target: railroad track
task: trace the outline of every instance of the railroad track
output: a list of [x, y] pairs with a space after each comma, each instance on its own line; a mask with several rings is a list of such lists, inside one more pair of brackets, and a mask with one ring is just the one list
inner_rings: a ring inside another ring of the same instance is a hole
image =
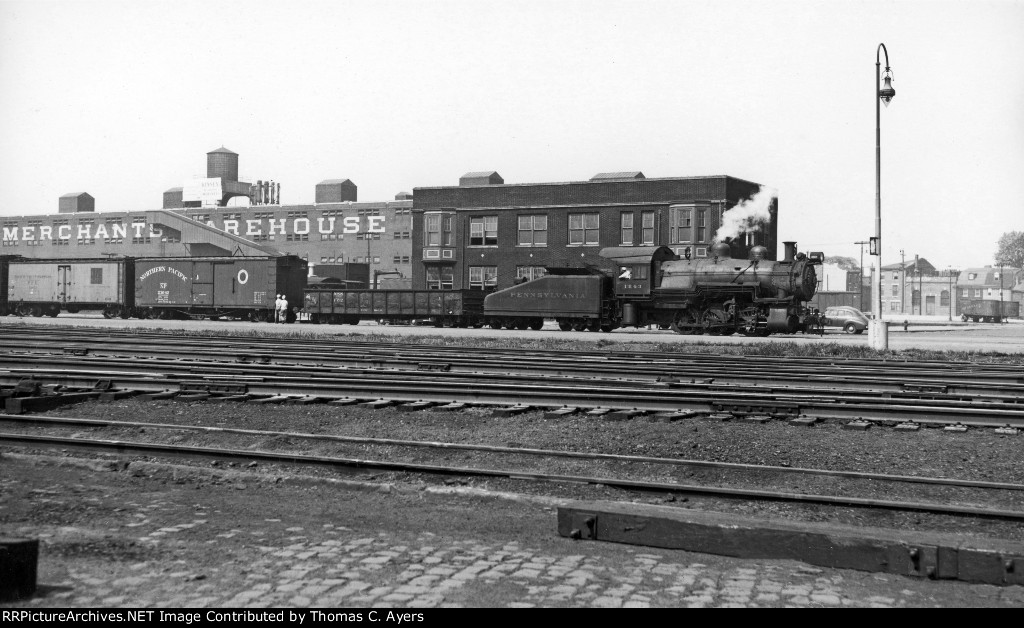
[[[405, 404], [414, 409], [438, 405], [479, 404], [502, 406], [510, 413], [536, 409], [566, 413], [583, 411], [623, 418], [644, 414], [660, 414], [669, 419], [707, 412], [740, 417], [801, 419], [807, 422], [828, 418], [851, 421], [897, 423], [911, 430], [915, 425], [974, 426], [1013, 430], [1024, 426], [1024, 378], [1019, 369], [992, 364], [916, 362], [895, 364], [855, 360], [663, 354], [658, 353], [522, 351], [414, 345], [384, 345], [361, 342], [154, 334], [99, 334], [81, 331], [40, 337], [34, 332], [5, 327], [0, 333], [0, 386], [23, 386], [48, 393], [52, 404], [61, 396], [85, 394], [101, 385], [106, 393], [140, 394], [257, 402]], [[12, 400], [8, 411], [32, 405]]]
[[[0, 421], [7, 429], [0, 433], [0, 446], [184, 459], [188, 461], [233, 460], [252, 463], [313, 465], [348, 471], [393, 472], [445, 477], [498, 478], [526, 481], [602, 485], [637, 494], [660, 493], [907, 512], [1008, 521], [1024, 521], [1024, 485], [960, 479], [783, 467], [637, 456], [362, 437], [109, 420], [0, 414]], [[487, 467], [418, 462], [422, 449], [464, 452], [487, 462]], [[167, 433], [201, 433], [206, 440], [230, 437], [232, 446], [199, 446], [168, 442]], [[376, 458], [309, 454], [309, 449], [328, 450], [337, 446], [357, 448], [359, 453]], [[687, 469], [701, 469], [714, 478], [713, 483], [680, 483]], [[292, 450], [253, 449], [253, 443], [293, 443]], [[792, 485], [796, 480], [807, 486], [802, 492], [763, 487], [777, 485]], [[913, 496], [900, 500], [866, 496], [878, 494]], [[144, 434], [148, 440], [123, 440], [123, 436]], [[929, 494], [927, 488], [935, 490], [933, 501], [921, 501], [920, 496]], [[834, 490], [837, 478], [846, 481], [841, 492]], [[833, 493], [812, 492], [822, 486], [832, 487]], [[81, 430], [93, 430], [87, 438]], [[911, 491], [899, 488], [913, 485]]]

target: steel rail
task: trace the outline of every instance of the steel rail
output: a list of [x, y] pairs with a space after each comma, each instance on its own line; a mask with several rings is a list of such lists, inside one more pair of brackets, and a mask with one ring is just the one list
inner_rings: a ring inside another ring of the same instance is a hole
[[692, 466], [717, 469], [784, 473], [895, 482], [1014, 491], [1024, 491], [1024, 484], [1020, 484], [936, 477], [885, 474], [838, 470], [780, 466], [615, 454], [555, 450], [430, 441], [416, 441], [396, 439], [244, 429], [238, 428], [170, 424], [85, 418], [0, 414], [0, 420], [14, 424], [53, 427], [77, 426], [191, 431], [265, 437], [281, 437], [375, 445], [431, 448], [594, 460], [603, 460], [679, 466]]
[[[705, 386], [746, 385], [766, 381], [765, 371], [731, 369], [723, 365], [710, 366], [682, 365], [660, 368], [622, 361], [598, 363], [574, 361], [531, 360], [527, 357], [512, 355], [498, 355], [486, 360], [433, 355], [377, 356], [365, 353], [349, 356], [319, 352], [316, 356], [317, 363], [308, 366], [324, 367], [339, 365], [351, 368], [393, 368], [397, 370], [414, 367], [441, 366], [454, 373], [473, 372], [476, 376], [485, 373], [522, 376], [606, 378], [613, 374], [618, 379], [648, 381], [685, 384], [686, 377], [693, 379], [693, 385], [707, 382]], [[774, 368], [771, 372], [771, 380], [805, 388], [826, 388], [830, 390], [862, 390], [866, 385], [875, 391], [919, 396], [925, 391], [941, 388], [946, 396], [990, 395], [1024, 400], [1024, 384], [997, 382], [983, 383], [908, 377], [904, 374], [883, 372], [865, 373], [834, 372], [826, 373]], [[264, 351], [260, 353], [245, 352], [232, 356], [221, 349], [212, 363], [235, 363], [249, 359], [266, 359], [285, 366], [303, 366], [303, 364], [286, 364], [286, 360], [309, 360], [309, 353]], [[189, 346], [179, 346], [172, 349], [159, 349], [121, 346], [118, 350], [139, 359], [170, 358], [190, 353]], [[93, 353], [89, 358], [112, 357], [119, 355], [107, 347]], [[11, 351], [11, 355], [21, 359], [48, 355], [44, 353], [16, 353]], [[57, 356], [74, 350], [74, 346], [64, 348]], [[193, 350], [211, 351], [211, 347], [197, 347]]]
[[[249, 394], [266, 396], [285, 395], [339, 399], [355, 398], [373, 400], [450, 402], [554, 408], [572, 406], [653, 412], [676, 412], [685, 410], [708, 412], [727, 410], [751, 413], [797, 413], [824, 418], [850, 418], [944, 424], [968, 424], [983, 427], [1024, 427], [1024, 409], [986, 408], [963, 403], [954, 407], [935, 405], [894, 405], [888, 400], [883, 404], [875, 397], [864, 397], [855, 404], [832, 397], [814, 398], [776, 395], [774, 399], [765, 399], [763, 395], [735, 393], [694, 394], [684, 390], [618, 387], [546, 386], [541, 383], [493, 383], [473, 381], [471, 391], [464, 386], [443, 388], [426, 373], [414, 380], [404, 377], [386, 378], [376, 371], [371, 377], [360, 377], [356, 374], [335, 373], [330, 377], [319, 376], [287, 377], [273, 375], [237, 378]], [[115, 388], [153, 392], [179, 391], [197, 383], [228, 386], [232, 380], [223, 376], [194, 374], [158, 375], [135, 374], [112, 371], [93, 371], [21, 368], [0, 370], [0, 383], [13, 384], [27, 379], [76, 388], [92, 388], [99, 380], [109, 381]]]
[[[1024, 383], [1019, 366], [981, 363], [889, 360], [868, 360], [841, 358], [809, 357], [788, 357], [783, 359], [758, 355], [743, 355], [712, 353], [675, 353], [611, 350], [600, 351], [516, 349], [510, 352], [518, 357], [537, 355], [543, 360], [560, 357], [576, 362], [589, 359], [601, 361], [617, 358], [634, 361], [675, 363], [679, 361], [707, 363], [709, 366], [736, 363], [730, 366], [747, 366], [807, 365], [816, 368], [826, 366], [846, 369], [861, 367], [876, 369], [880, 363], [892, 368], [904, 371], [908, 368], [948, 372], [953, 369], [975, 373], [981, 370], [990, 371], [993, 376], [1004, 375], [1016, 382]], [[214, 341], [225, 347], [246, 344], [246, 350], [273, 349], [287, 349], [300, 346], [320, 350], [336, 345], [383, 352], [398, 350], [407, 353], [418, 350], [427, 350], [435, 353], [456, 351], [462, 358], [468, 353], [494, 354], [503, 352], [502, 348], [442, 346], [427, 344], [405, 344], [362, 341], [313, 339], [273, 336], [260, 338], [258, 342], [251, 337], [202, 335], [145, 334], [118, 332], [119, 337], [136, 340], [142, 337], [177, 345], [193, 339], [207, 347]], [[58, 337], [61, 343], [70, 341], [69, 333], [77, 333], [92, 342], [98, 336], [109, 343], [114, 332], [106, 330], [98, 333], [86, 334], [79, 328], [57, 328], [62, 331]], [[21, 332], [38, 340], [39, 330]], [[0, 335], [8, 328], [0, 328]]]
[[[1024, 405], [1024, 395], [989, 395], [986, 399], [967, 398], [962, 394], [944, 394], [937, 392], [868, 390], [832, 386], [833, 382], [828, 381], [829, 397], [842, 397], [852, 403], [858, 402], [856, 394], [866, 394], [873, 397], [882, 394], [893, 403], [910, 400], [928, 405], [936, 403], [967, 407], [980, 402], [994, 402]], [[632, 386], [640, 386], [647, 382], [679, 389], [701, 390], [708, 394], [731, 396], [733, 387], [728, 380], [716, 383], [714, 377], [687, 382], [674, 378], [667, 380], [636, 380], [619, 377], [612, 379], [596, 377], [592, 374], [569, 375], [564, 373], [546, 378], [551, 381], [573, 382], [582, 379], [591, 385], [620, 386], [623, 381], [629, 381]], [[202, 358], [180, 359], [160, 362], [167, 369], [178, 371], [191, 367], [195, 362], [204, 362], [208, 371], [225, 373], [241, 371], [248, 367], [247, 362], [211, 361]], [[819, 388], [803, 385], [768, 385], [757, 384], [743, 388], [756, 394], [813, 395], [822, 395]], [[13, 362], [18, 368], [27, 362], [62, 364], [68, 359], [64, 355], [44, 354], [0, 354], [0, 365]], [[471, 372], [473, 380], [501, 380], [534, 382], [535, 378], [517, 373], [488, 372]], [[82, 364], [118, 364], [116, 356], [78, 356], [75, 361]], [[323, 369], [322, 361], [317, 363], [275, 364], [274, 368], [278, 370]], [[467, 372], [458, 371], [445, 373], [437, 372], [435, 377], [452, 381], [467, 377]], [[389, 374], [403, 371], [397, 368], [392, 371], [385, 370], [379, 363], [374, 370], [368, 372]], [[348, 368], [343, 372], [356, 373], [358, 369]], [[128, 369], [134, 371], [138, 368], [133, 362]], [[803, 384], [814, 378], [800, 378]], [[765, 381], [763, 375], [757, 381]]]
[[168, 445], [123, 441], [65, 438], [0, 433], [0, 442], [25, 446], [69, 449], [114, 451], [120, 454], [155, 455], [192, 458], [199, 457], [229, 458], [280, 463], [295, 463], [445, 475], [496, 477], [524, 480], [601, 485], [630, 490], [699, 494], [717, 497], [755, 499], [852, 507], [858, 507], [1011, 520], [1024, 520], [1024, 512], [922, 502], [905, 502], [825, 495], [791, 493], [752, 489], [740, 489], [618, 479], [614, 478], [535, 473], [512, 470], [448, 466], [282, 453]]

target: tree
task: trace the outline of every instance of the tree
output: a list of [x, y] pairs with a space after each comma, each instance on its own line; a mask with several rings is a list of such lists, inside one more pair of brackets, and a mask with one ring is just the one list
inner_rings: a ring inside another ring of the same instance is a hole
[[860, 271], [860, 266], [857, 260], [849, 257], [839, 256], [828, 256], [823, 259], [824, 263], [835, 264], [842, 270], [847, 271]]
[[997, 250], [994, 260], [996, 264], [1017, 269], [1024, 267], [1024, 232], [1018, 231], [1013, 231], [1002, 234], [997, 243]]

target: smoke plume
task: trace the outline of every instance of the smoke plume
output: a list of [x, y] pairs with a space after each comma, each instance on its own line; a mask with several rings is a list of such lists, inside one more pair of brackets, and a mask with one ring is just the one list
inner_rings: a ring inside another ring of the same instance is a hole
[[713, 238], [714, 243], [720, 242], [736, 237], [740, 234], [759, 230], [762, 225], [770, 221], [770, 209], [772, 202], [777, 196], [777, 190], [763, 186], [752, 197], [729, 209], [723, 213], [721, 225]]

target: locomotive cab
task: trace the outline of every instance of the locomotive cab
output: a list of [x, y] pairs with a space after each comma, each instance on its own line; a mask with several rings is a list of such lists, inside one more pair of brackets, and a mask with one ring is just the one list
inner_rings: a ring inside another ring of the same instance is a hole
[[612, 247], [600, 250], [600, 255], [616, 264], [614, 290], [617, 297], [649, 297], [653, 290], [660, 286], [662, 277], [661, 266], [662, 261], [676, 259], [675, 255], [668, 247]]

